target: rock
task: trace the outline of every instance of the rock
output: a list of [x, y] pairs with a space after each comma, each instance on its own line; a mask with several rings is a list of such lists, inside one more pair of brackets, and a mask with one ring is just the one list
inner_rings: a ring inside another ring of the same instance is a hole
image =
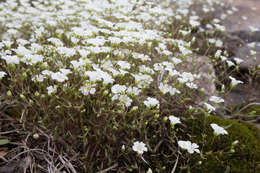
[[231, 5], [229, 6], [235, 7], [238, 9], [236, 10], [226, 18], [225, 24], [227, 32], [231, 32], [229, 33], [240, 31], [250, 31], [250, 27], [252, 27], [260, 29], [260, 20], [258, 16], [260, 16], [260, 1], [258, 0], [220, 0], [222, 1]]
[[[235, 75], [242, 76], [243, 80], [245, 84], [240, 84], [231, 90], [225, 97], [225, 106], [244, 105], [253, 102], [260, 102], [260, 85], [259, 81], [256, 81], [256, 76], [250, 76], [249, 69], [251, 69], [260, 66], [260, 18], [257, 16], [260, 16], [260, 0], [220, 0], [223, 2], [230, 5], [230, 7], [233, 7], [233, 10], [228, 11], [229, 14], [223, 23], [226, 28], [226, 32], [224, 34], [226, 39], [225, 42], [225, 47], [228, 51], [231, 59], [235, 61], [235, 58], [239, 58], [243, 60], [243, 62], [239, 64], [240, 71]], [[249, 78], [254, 79], [254, 85], [249, 84]]]
[[239, 105], [243, 105], [247, 104], [251, 102], [260, 102], [260, 87], [256, 88], [253, 87], [248, 84], [239, 84], [234, 88], [224, 97], [225, 101], [225, 105], [228, 106]]
[[[238, 66], [243, 70], [247, 70], [253, 67], [256, 67], [260, 65], [260, 42], [251, 42], [253, 43], [246, 44], [241, 47], [238, 47], [232, 50], [231, 50], [234, 55], [233, 59], [235, 57], [241, 58], [239, 59], [245, 60]], [[259, 38], [260, 40], [260, 37]]]
[[241, 39], [249, 43], [252, 42], [260, 42], [260, 31], [250, 32], [251, 31], [241, 30], [240, 31], [234, 32], [231, 34], [236, 35]]
[[[240, 58], [245, 61], [239, 65], [242, 70], [246, 70], [252, 67], [258, 66], [260, 63], [260, 18], [257, 16], [260, 16], [260, 0], [246, 0], [248, 1], [240, 0], [220, 0], [228, 4], [229, 3], [231, 7], [235, 7], [236, 10], [228, 11], [233, 14], [228, 15], [224, 22], [224, 26], [226, 27], [226, 34], [229, 38], [226, 44], [233, 44], [225, 46], [228, 47], [230, 53], [236, 57]], [[257, 53], [255, 55], [254, 51]]]

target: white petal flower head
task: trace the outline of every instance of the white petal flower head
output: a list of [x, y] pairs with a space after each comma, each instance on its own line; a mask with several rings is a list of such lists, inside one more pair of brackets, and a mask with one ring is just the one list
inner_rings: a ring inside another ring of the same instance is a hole
[[209, 100], [212, 102], [216, 103], [220, 103], [224, 102], [224, 99], [221, 98], [216, 96], [211, 96]]
[[235, 57], [234, 59], [237, 64], [239, 64], [243, 62], [245, 60], [243, 60], [239, 58]]
[[96, 84], [91, 85], [90, 83], [86, 83], [83, 87], [82, 85], [79, 90], [80, 90], [82, 94], [86, 96], [90, 94], [92, 94], [93, 95], [96, 91], [95, 87], [94, 89], [95, 85]]
[[170, 88], [171, 87], [166, 84], [160, 83], [159, 87], [158, 87], [160, 91], [164, 94], [167, 94], [165, 93], [169, 92]]
[[95, 71], [88, 71], [84, 73], [90, 78], [88, 79], [93, 82], [94, 82], [102, 80], [102, 78], [99, 72]]
[[234, 78], [230, 76], [229, 75], [229, 79], [231, 79], [231, 87], [233, 87], [237, 85], [238, 84], [243, 84], [243, 82]]
[[6, 72], [2, 71], [0, 71], [0, 79], [4, 77], [6, 74], [7, 76]]
[[219, 126], [216, 124], [213, 123], [211, 124], [210, 125], [214, 131], [214, 134], [219, 135], [224, 135], [229, 133], [223, 128], [224, 127]]
[[52, 73], [51, 76], [52, 79], [57, 81], [60, 82], [65, 82], [63, 81], [68, 80], [68, 78], [65, 74], [60, 72], [55, 72], [57, 73]]
[[155, 106], [159, 107], [159, 101], [158, 100], [154, 98], [148, 97], [147, 100], [144, 101], [144, 104], [148, 107], [155, 107]]
[[124, 95], [120, 95], [118, 99], [119, 99], [120, 103], [121, 104], [127, 107], [129, 107], [131, 105], [132, 101], [132, 99], [128, 97], [129, 96], [122, 94]]
[[123, 69], [130, 69], [131, 67], [131, 66], [128, 62], [124, 61], [118, 61], [117, 64]]
[[178, 141], [178, 145], [183, 149], [187, 150], [190, 154], [193, 154], [195, 152], [200, 153], [199, 148], [198, 150], [199, 146], [195, 143], [191, 143], [190, 141], [180, 141], [182, 140]]
[[47, 87], [48, 93], [48, 95], [50, 95], [55, 92], [56, 92], [57, 89], [57, 85], [53, 85], [55, 86], [51, 86]]
[[207, 103], [204, 103], [204, 104], [206, 107], [208, 113], [212, 113], [210, 112], [215, 111], [215, 107], [214, 107], [211, 105]]
[[176, 124], [181, 123], [180, 118], [176, 117], [172, 115], [170, 117], [169, 115], [169, 119], [171, 123], [171, 124], [175, 125]]
[[122, 85], [116, 84], [112, 86], [111, 89], [112, 93], [115, 94], [121, 93], [126, 91], [126, 89], [127, 89], [125, 85]]
[[67, 75], [72, 73], [73, 72], [69, 69], [65, 69], [61, 68], [59, 71], [64, 74]]
[[142, 142], [137, 141], [135, 142], [134, 143], [134, 144], [132, 148], [134, 151], [141, 155], [145, 152], [149, 151], [148, 150], [144, 143]]
[[7, 62], [5, 63], [12, 64], [19, 64], [20, 62], [20, 60], [17, 56], [13, 55], [15, 56], [6, 55], [8, 56], [3, 56], [2, 59], [3, 59]]

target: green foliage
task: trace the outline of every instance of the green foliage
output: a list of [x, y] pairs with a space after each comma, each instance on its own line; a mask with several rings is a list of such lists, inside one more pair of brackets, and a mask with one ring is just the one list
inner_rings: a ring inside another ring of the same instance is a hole
[[[203, 142], [205, 146], [202, 151], [203, 155], [201, 160], [201, 164], [197, 164], [194, 168], [192, 172], [235, 172], [233, 173], [255, 172], [259, 171], [259, 167], [257, 170], [257, 166], [260, 162], [260, 143], [259, 136], [260, 132], [258, 128], [253, 125], [246, 122], [233, 120], [227, 120], [214, 116], [209, 117], [196, 120], [197, 125], [193, 131], [198, 143], [202, 140], [198, 136], [205, 135]], [[212, 130], [208, 124], [215, 123], [227, 128], [229, 135], [219, 136], [214, 136]], [[194, 163], [201, 159], [199, 156], [192, 158]], [[205, 124], [205, 128], [201, 128], [201, 124]], [[238, 143], [232, 145], [233, 141], [238, 141]]]

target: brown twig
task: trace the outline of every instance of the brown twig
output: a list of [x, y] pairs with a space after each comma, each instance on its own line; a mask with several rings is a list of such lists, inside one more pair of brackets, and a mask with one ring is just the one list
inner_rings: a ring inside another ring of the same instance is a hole
[[118, 163], [115, 163], [114, 165], [108, 168], [98, 172], [96, 173], [105, 173], [117, 167], [118, 165]]

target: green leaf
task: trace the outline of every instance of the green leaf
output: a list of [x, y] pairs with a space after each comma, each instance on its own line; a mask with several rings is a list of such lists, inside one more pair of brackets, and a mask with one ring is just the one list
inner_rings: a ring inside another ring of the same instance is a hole
[[7, 139], [0, 139], [0, 146], [3, 145], [5, 145], [9, 143], [10, 141]]

